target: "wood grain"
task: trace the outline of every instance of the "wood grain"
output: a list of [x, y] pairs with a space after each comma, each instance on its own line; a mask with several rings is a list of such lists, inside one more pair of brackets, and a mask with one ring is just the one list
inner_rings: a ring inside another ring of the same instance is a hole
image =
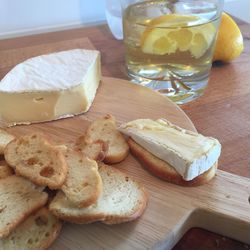
[[[221, 160], [220, 169], [236, 174], [250, 178], [250, 157], [249, 153], [250, 143], [250, 100], [249, 96], [250, 90], [250, 25], [242, 22], [239, 25], [243, 33], [244, 41], [244, 50], [242, 55], [231, 63], [225, 64], [215, 64], [212, 69], [209, 84], [207, 89], [202, 97], [188, 104], [181, 106], [191, 119], [199, 132], [216, 137], [221, 141], [223, 149]], [[124, 50], [122, 42], [113, 38], [106, 25], [93, 27], [56, 32], [12, 39], [8, 39], [0, 41], [0, 53], [6, 53], [13, 50], [19, 51], [30, 50], [35, 46], [38, 50], [46, 44], [51, 44], [54, 50], [57, 43], [65, 49], [79, 45], [80, 41], [84, 44], [88, 40], [92, 43], [95, 48], [101, 51], [102, 57], [102, 72], [104, 76], [128, 79], [124, 66]], [[2, 67], [2, 60], [6, 60], [4, 56], [0, 56], [0, 79], [4, 76], [11, 67]], [[11, 57], [12, 63], [16, 64], [14, 52]], [[7, 61], [3, 65], [10, 65]], [[63, 44], [68, 44], [68, 47]]]
[[[190, 117], [198, 131], [206, 135], [214, 136], [219, 139], [222, 144], [222, 153], [219, 164], [219, 169], [249, 178], [243, 181], [239, 178], [235, 178], [235, 182], [239, 184], [238, 189], [235, 187], [241, 195], [241, 190], [245, 190], [242, 205], [249, 197], [250, 157], [249, 151], [250, 147], [250, 100], [249, 96], [250, 88], [250, 25], [242, 22], [238, 23], [243, 33], [245, 49], [243, 53], [240, 57], [229, 64], [217, 64], [213, 66], [209, 84], [204, 96], [195, 101], [181, 107]], [[1, 40], [0, 43], [0, 79], [15, 65], [22, 60], [33, 55], [37, 55], [44, 52], [43, 48], [52, 51], [56, 49], [68, 49], [80, 46], [88, 46], [91, 44], [102, 53], [102, 72], [104, 76], [109, 76], [128, 79], [124, 67], [124, 50], [122, 42], [114, 39], [108, 29], [106, 25], [101, 26], [50, 33], [12, 39]], [[217, 197], [213, 196], [209, 197], [215, 201], [222, 199], [227, 199], [231, 194], [227, 194]], [[148, 237], [155, 237], [154, 227], [151, 231], [150, 226], [146, 226]], [[72, 130], [72, 134], [64, 139], [69, 139], [74, 136], [78, 135], [80, 130]], [[124, 225], [122, 234], [126, 236], [131, 232], [125, 229], [130, 225]], [[82, 235], [77, 226], [73, 231], [79, 238]], [[57, 126], [49, 128], [51, 133], [57, 133]], [[93, 240], [96, 239], [94, 235], [89, 232], [88, 237]], [[192, 240], [193, 247], [198, 246], [198, 241]], [[215, 237], [207, 234], [208, 239], [212, 241]], [[63, 249], [73, 249], [66, 247], [67, 239]], [[170, 200], [159, 202], [168, 204]], [[67, 128], [62, 128], [62, 132], [67, 131]], [[152, 110], [151, 115], [158, 111]], [[137, 224], [133, 223], [134, 227], [137, 228]], [[156, 207], [151, 201], [151, 206]], [[221, 185], [224, 183], [218, 183], [215, 185]], [[95, 229], [100, 227], [93, 225]], [[233, 204], [235, 199], [230, 200]], [[74, 249], [81, 249], [78, 246]], [[239, 214], [236, 209], [235, 214]], [[54, 124], [63, 122], [59, 121]], [[108, 96], [112, 96], [112, 92]], [[118, 119], [122, 119], [122, 115]], [[152, 216], [156, 216], [153, 212]], [[120, 232], [115, 233], [116, 236]], [[138, 243], [139, 237], [136, 242]], [[214, 189], [214, 187], [208, 187]]]
[[[110, 226], [99, 223], [88, 225], [81, 225], [65, 224], [62, 233], [51, 249], [111, 249], [143, 249], [147, 248], [164, 249], [171, 249], [184, 233], [191, 227], [200, 227], [208, 229], [250, 244], [249, 232], [250, 228], [250, 219], [248, 199], [250, 186], [248, 179], [230, 174], [219, 170], [217, 176], [209, 183], [200, 187], [186, 188], [164, 182], [146, 172], [130, 154], [123, 162], [114, 166], [131, 176], [145, 186], [150, 196], [148, 207], [142, 218], [134, 222], [120, 225]], [[25, 126], [18, 126], [7, 129], [17, 135], [29, 133], [36, 131], [46, 133], [53, 140], [58, 143], [72, 142], [87, 129], [89, 121], [108, 113], [112, 114], [117, 118], [118, 123], [125, 122], [138, 118], [156, 118], [163, 117], [185, 128], [196, 131], [193, 124], [180, 108], [161, 95], [146, 88], [135, 85], [123, 80], [111, 78], [103, 78], [92, 107], [86, 114], [66, 119], [51, 122], [41, 123]], [[214, 223], [215, 220], [221, 223]]]

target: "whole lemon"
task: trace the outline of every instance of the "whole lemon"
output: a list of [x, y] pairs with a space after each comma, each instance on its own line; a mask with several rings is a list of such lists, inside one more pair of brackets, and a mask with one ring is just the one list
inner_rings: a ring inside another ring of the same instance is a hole
[[219, 61], [228, 62], [234, 59], [239, 56], [242, 52], [244, 47], [243, 42], [243, 38], [241, 32], [239, 28], [235, 22], [228, 14], [224, 13], [223, 12], [221, 19], [221, 23], [219, 28], [213, 57], [213, 61]]

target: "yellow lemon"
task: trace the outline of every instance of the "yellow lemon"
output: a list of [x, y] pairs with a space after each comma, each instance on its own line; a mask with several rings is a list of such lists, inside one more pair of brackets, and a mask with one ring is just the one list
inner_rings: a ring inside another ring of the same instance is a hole
[[154, 19], [147, 23], [147, 27], [142, 36], [141, 41], [141, 47], [143, 52], [145, 53], [157, 55], [163, 55], [175, 53], [178, 50], [183, 52], [188, 51], [196, 58], [200, 58], [208, 49], [215, 38], [216, 30], [215, 26], [211, 23], [205, 23], [204, 25], [204, 20], [196, 16], [191, 16], [172, 14], [168, 14], [170, 15], [161, 16]]
[[225, 13], [223, 13], [221, 18], [221, 22], [218, 33], [215, 49], [213, 59], [213, 61], [222, 61], [227, 62], [232, 60], [240, 55], [243, 50], [244, 47], [243, 42], [243, 38], [240, 29], [231, 17]]

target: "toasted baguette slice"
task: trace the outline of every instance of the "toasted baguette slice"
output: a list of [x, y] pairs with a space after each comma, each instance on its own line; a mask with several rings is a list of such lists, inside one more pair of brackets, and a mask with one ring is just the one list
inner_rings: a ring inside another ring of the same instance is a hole
[[91, 160], [86, 157], [84, 157], [78, 152], [68, 149], [64, 154], [69, 168], [68, 173], [66, 180], [61, 189], [69, 200], [77, 207], [86, 207], [96, 202], [102, 190], [102, 181], [100, 175], [98, 171], [98, 167], [97, 163], [93, 160]]
[[104, 164], [100, 164], [99, 170], [103, 183], [103, 191], [95, 204], [86, 208], [77, 208], [70, 202], [62, 192], [59, 192], [51, 203], [49, 207], [52, 212], [61, 219], [75, 223], [89, 223], [97, 221], [106, 221], [114, 224], [133, 220], [139, 217], [143, 212], [146, 206], [147, 200], [147, 196], [143, 187], [120, 171]]
[[32, 213], [38, 209], [46, 204], [48, 197], [47, 193], [43, 192], [40, 187], [38, 187], [28, 180], [22, 177], [18, 177], [14, 175], [3, 179], [0, 182], [0, 238], [8, 236], [12, 230], [16, 227], [27, 217]]
[[22, 223], [6, 238], [0, 240], [0, 249], [5, 250], [43, 250], [48, 248], [58, 236], [61, 229], [62, 224], [56, 217], [51, 214], [47, 208], [42, 208], [31, 215]]
[[85, 156], [96, 161], [103, 161], [105, 158], [107, 154], [108, 150], [108, 143], [101, 140], [94, 141], [89, 143], [85, 141], [85, 136], [80, 136], [77, 140], [74, 147], [75, 150], [80, 152]]
[[60, 188], [63, 184], [65, 182], [68, 168], [67, 164], [62, 152], [56, 146], [52, 146], [42, 135], [34, 133], [34, 134], [23, 136], [10, 142], [5, 149], [4, 155], [7, 163], [15, 169], [16, 174], [23, 176], [29, 179], [36, 184], [43, 186], [47, 186], [52, 189]]
[[179, 173], [170, 165], [166, 162], [158, 158], [142, 147], [129, 137], [128, 143], [130, 147], [131, 153], [142, 163], [143, 167], [153, 174], [154, 175], [162, 179], [175, 184], [185, 186], [196, 186], [204, 184], [212, 179], [215, 175], [217, 168], [217, 163], [212, 166], [211, 167], [211, 168], [202, 174], [190, 181], [185, 181]]
[[95, 121], [91, 123], [86, 132], [85, 137], [84, 139], [86, 143], [91, 143], [96, 141], [101, 140], [107, 143], [108, 145], [108, 151], [106, 156], [104, 160], [105, 163], [111, 163], [109, 164], [117, 163], [121, 161], [128, 155], [129, 149], [128, 145], [122, 134], [117, 130], [116, 122], [114, 117], [110, 115], [106, 115], [105, 117], [98, 119]]
[[15, 139], [15, 136], [11, 134], [10, 134], [4, 130], [0, 128], [0, 155], [3, 154], [4, 154], [4, 150], [8, 143]]
[[10, 166], [6, 165], [0, 165], [0, 180], [12, 175], [14, 174], [12, 173], [14, 173], [12, 168]]

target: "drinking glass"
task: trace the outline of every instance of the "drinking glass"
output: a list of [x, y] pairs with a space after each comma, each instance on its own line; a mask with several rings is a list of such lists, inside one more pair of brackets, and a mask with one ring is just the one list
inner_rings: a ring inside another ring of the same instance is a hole
[[223, 6], [223, 0], [165, 0], [120, 0], [123, 11], [123, 33], [125, 48], [125, 58], [127, 71], [133, 82], [148, 87], [165, 95], [178, 104], [182, 104], [195, 99], [203, 94], [208, 83], [209, 75], [211, 69], [213, 53], [221, 14]]

